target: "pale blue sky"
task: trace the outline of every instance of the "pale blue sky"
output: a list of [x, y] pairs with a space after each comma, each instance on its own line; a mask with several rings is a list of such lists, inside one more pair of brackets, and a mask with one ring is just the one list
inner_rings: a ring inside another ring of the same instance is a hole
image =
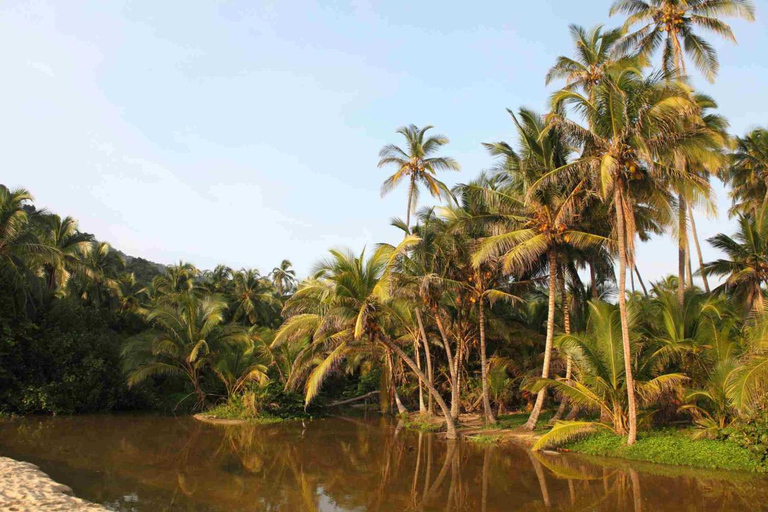
[[[378, 149], [386, 143], [399, 141], [394, 131], [403, 124], [433, 125], [452, 140], [446, 151], [461, 163], [463, 171], [444, 178], [450, 184], [468, 180], [491, 164], [480, 143], [512, 138], [512, 127], [504, 109], [528, 106], [542, 111], [553, 88], [545, 89], [543, 76], [558, 54], [571, 54], [568, 23], [618, 25], [620, 19], [608, 19], [609, 0], [488, 1], [464, 2], [365, 1], [99, 2], [4, 1], [0, 9], [0, 41], [4, 90], [0, 96], [1, 182], [30, 189], [41, 207], [78, 218], [82, 229], [128, 253], [164, 263], [185, 259], [207, 269], [220, 261], [234, 267], [249, 266], [268, 271], [283, 258], [290, 258], [302, 275], [331, 246], [349, 246], [356, 250], [379, 241], [395, 241], [403, 235], [389, 226], [390, 216], [405, 216], [405, 190], [381, 199], [378, 192], [386, 171], [376, 169]], [[696, 85], [715, 96], [736, 134], [768, 122], [768, 25], [768, 0], [758, 0], [756, 23], [732, 21], [740, 46], [716, 41], [723, 68], [715, 86], [696, 76]], [[676, 252], [670, 240], [662, 238], [639, 247], [639, 269], [651, 279], [676, 270]], [[697, 218], [703, 238], [729, 228], [725, 192], [719, 187], [721, 219]], [[716, 256], [707, 246], [705, 258]]]

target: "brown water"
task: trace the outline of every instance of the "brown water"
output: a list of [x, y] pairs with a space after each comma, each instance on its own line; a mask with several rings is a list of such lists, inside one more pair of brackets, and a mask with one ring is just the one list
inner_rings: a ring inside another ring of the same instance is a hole
[[380, 416], [336, 418], [260, 426], [225, 427], [202, 424], [192, 418], [145, 416], [95, 416], [56, 418], [28, 418], [0, 422], [0, 455], [33, 462], [58, 481], [71, 486], [78, 496], [120, 511], [387, 511], [423, 510], [484, 511], [710, 511], [768, 510], [768, 482], [767, 478], [737, 473], [704, 472], [659, 465], [635, 465], [609, 460], [596, 461], [571, 455], [535, 455], [520, 447], [442, 441], [434, 436], [397, 429], [391, 421]]

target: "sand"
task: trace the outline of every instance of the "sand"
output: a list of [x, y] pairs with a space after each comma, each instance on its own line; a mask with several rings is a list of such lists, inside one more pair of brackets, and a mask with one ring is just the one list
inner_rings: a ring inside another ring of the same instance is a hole
[[109, 509], [72, 496], [72, 489], [54, 481], [33, 464], [25, 462], [21, 462], [5, 457], [0, 457], [0, 512], [55, 512], [66, 511], [105, 512]]

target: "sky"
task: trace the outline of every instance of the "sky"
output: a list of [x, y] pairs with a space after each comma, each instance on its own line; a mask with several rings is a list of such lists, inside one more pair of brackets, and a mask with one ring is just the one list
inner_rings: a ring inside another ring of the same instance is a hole
[[[405, 217], [405, 188], [380, 198], [380, 186], [389, 171], [377, 168], [378, 150], [387, 143], [401, 143], [395, 129], [406, 124], [432, 125], [452, 140], [443, 153], [459, 160], [461, 172], [442, 175], [447, 184], [466, 182], [494, 164], [480, 143], [514, 139], [513, 125], [505, 110], [526, 106], [543, 112], [555, 86], [545, 87], [543, 77], [558, 55], [572, 54], [568, 24], [619, 26], [621, 19], [608, 17], [609, 0], [569, 0], [445, 2], [381, 1], [169, 1], [51, 2], [4, 0], [0, 6], [0, 43], [4, 94], [0, 95], [0, 183], [30, 190], [37, 206], [79, 219], [80, 228], [126, 253], [166, 264], [184, 260], [209, 269], [222, 262], [234, 268], [255, 267], [266, 273], [287, 257], [302, 276], [332, 247], [348, 247], [356, 251], [379, 242], [397, 242], [403, 234], [389, 225], [391, 217]], [[714, 96], [736, 135], [768, 122], [768, 0], [757, 0], [757, 21], [731, 20], [739, 46], [711, 37], [719, 53], [722, 69], [714, 86], [694, 73], [695, 86]], [[668, 236], [638, 246], [638, 268], [648, 280], [676, 272], [676, 247]], [[702, 240], [719, 232], [732, 232], [726, 191], [717, 184], [719, 217], [696, 213], [697, 227]], [[704, 260], [719, 257], [704, 241]]]

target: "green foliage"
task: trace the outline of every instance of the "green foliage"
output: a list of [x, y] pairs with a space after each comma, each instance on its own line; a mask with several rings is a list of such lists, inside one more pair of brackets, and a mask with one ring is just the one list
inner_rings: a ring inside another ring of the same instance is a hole
[[725, 440], [747, 450], [764, 466], [768, 467], [768, 410], [765, 406], [748, 417], [733, 423], [728, 427], [721, 431], [720, 437]]
[[730, 442], [710, 440], [693, 440], [689, 434], [682, 431], [667, 430], [663, 431], [641, 433], [634, 445], [627, 445], [623, 437], [610, 433], [597, 433], [583, 439], [566, 444], [565, 448], [571, 451], [592, 455], [621, 458], [659, 463], [705, 468], [764, 472], [768, 469], [763, 462], [746, 448]]

